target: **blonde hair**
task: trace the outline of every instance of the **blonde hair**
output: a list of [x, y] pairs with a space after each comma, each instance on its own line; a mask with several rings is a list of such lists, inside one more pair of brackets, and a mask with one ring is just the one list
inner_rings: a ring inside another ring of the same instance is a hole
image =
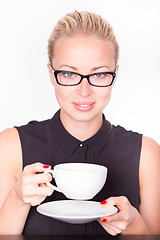
[[113, 43], [115, 50], [115, 64], [117, 64], [119, 56], [119, 46], [116, 38], [112, 28], [108, 22], [99, 15], [97, 14], [84, 11], [80, 12], [76, 11], [68, 14], [58, 21], [52, 32], [50, 37], [48, 41], [48, 56], [50, 64], [52, 64], [52, 58], [54, 58], [54, 50], [56, 42], [56, 41], [65, 36], [69, 37], [73, 37], [77, 35], [77, 34], [94, 35], [101, 39], [105, 40], [110, 41]]

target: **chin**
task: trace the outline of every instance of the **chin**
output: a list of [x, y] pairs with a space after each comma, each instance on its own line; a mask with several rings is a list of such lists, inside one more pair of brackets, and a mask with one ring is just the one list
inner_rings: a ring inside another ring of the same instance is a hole
[[92, 121], [92, 120], [97, 118], [97, 116], [98, 116], [102, 113], [96, 113], [98, 114], [91, 112], [93, 113], [89, 112], [83, 112], [77, 113], [75, 112], [72, 116], [71, 114], [72, 119], [74, 119], [76, 121], [83, 122], [87, 122]]

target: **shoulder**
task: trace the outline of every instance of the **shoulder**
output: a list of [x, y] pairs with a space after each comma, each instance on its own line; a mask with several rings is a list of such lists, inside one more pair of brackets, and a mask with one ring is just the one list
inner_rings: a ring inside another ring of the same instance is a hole
[[17, 128], [12, 128], [4, 130], [0, 134], [0, 166], [3, 170], [3, 168], [7, 168], [8, 170], [12, 171], [13, 175], [16, 175], [17, 171], [19, 172], [20, 167], [21, 169], [22, 161], [22, 154], [20, 141], [18, 131], [15, 129]]
[[49, 120], [39, 121], [33, 120], [26, 124], [21, 126], [15, 126], [15, 127], [18, 131], [19, 132], [23, 131], [32, 132], [32, 131], [39, 132], [39, 130], [41, 130], [45, 129], [47, 124], [48, 124]]
[[120, 126], [114, 126], [113, 124], [113, 130], [115, 133], [115, 152], [116, 160], [117, 164], [124, 164], [127, 166], [133, 167], [136, 170], [134, 171], [139, 171], [139, 165], [141, 149], [142, 141], [142, 134], [137, 133], [130, 130], [126, 130], [126, 129]]
[[134, 152], [134, 149], [138, 149], [138, 152], [142, 151], [141, 150], [142, 138], [142, 134], [139, 133], [134, 131], [128, 130], [127, 131], [124, 127], [117, 125], [119, 126], [114, 126], [113, 124], [113, 128], [115, 132], [115, 139], [117, 148], [119, 146], [120, 149], [122, 149], [124, 148], [129, 151], [133, 150]]
[[157, 172], [159, 172], [160, 174], [160, 147], [158, 143], [154, 140], [151, 138], [144, 136], [143, 135], [142, 142], [142, 146], [140, 162], [140, 172], [142, 177], [142, 175], [147, 178], [147, 176], [149, 172], [153, 174]]
[[19, 139], [18, 130], [17, 132], [16, 128], [9, 128], [11, 129], [7, 129], [1, 132], [0, 135], [0, 148], [1, 152], [5, 150], [5, 149], [9, 147], [13, 148], [13, 150], [16, 149], [17, 144], [19, 144]]
[[160, 153], [159, 150], [160, 152], [160, 146], [154, 139], [144, 136], [143, 135], [142, 142], [142, 147], [143, 153], [149, 155], [147, 154], [153, 153], [158, 154], [156, 153]]
[[35, 139], [41, 141], [45, 141], [46, 137], [46, 130], [50, 120], [38, 121], [33, 120], [35, 121], [30, 121], [28, 124], [17, 127], [17, 126], [15, 127], [17, 130], [18, 131], [21, 142], [21, 144], [24, 140], [26, 143]]
[[141, 159], [141, 165], [145, 165], [142, 167], [144, 167], [151, 164], [152, 165], [156, 163], [159, 163], [160, 165], [160, 147], [158, 143], [154, 140], [151, 138], [144, 136], [143, 135], [142, 142]]
[[116, 137], [118, 138], [121, 137], [119, 138], [123, 137], [122, 138], [127, 136], [134, 137], [138, 136], [142, 136], [143, 135], [139, 133], [134, 131], [128, 130], [123, 127], [119, 125], [115, 126], [114, 124], [113, 127], [114, 128]]

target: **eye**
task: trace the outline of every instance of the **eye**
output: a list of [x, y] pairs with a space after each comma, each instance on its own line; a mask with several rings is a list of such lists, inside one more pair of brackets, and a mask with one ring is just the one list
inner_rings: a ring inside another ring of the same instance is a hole
[[70, 72], [67, 72], [63, 73], [64, 78], [65, 77], [69, 77], [68, 78], [74, 77], [74, 74]]
[[106, 76], [106, 74], [104, 73], [96, 73], [94, 76], [97, 78], [102, 78]]

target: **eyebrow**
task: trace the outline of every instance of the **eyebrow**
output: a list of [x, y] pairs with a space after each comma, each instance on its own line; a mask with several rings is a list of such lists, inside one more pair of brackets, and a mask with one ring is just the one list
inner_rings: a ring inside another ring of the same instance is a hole
[[59, 66], [61, 67], [60, 68], [64, 67], [68, 67], [71, 68], [76, 71], [77, 70], [78, 70], [76, 67], [64, 64]]
[[109, 66], [103, 65], [104, 66], [95, 67], [90, 70], [97, 70], [101, 68], [108, 68], [109, 70]]
[[[101, 68], [108, 68], [109, 70], [109, 66], [105, 65], [101, 65], [103, 66], [94, 67], [90, 70], [93, 71], [97, 70]], [[64, 67], [68, 67], [73, 69], [74, 71], [78, 71], [78, 67], [77, 69], [76, 67], [64, 64], [59, 66], [61, 67], [60, 68]]]

